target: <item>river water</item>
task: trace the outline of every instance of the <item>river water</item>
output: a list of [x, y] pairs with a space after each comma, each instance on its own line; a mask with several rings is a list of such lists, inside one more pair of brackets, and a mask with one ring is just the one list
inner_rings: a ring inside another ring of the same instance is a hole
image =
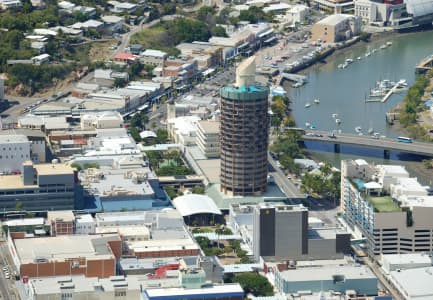
[[[394, 127], [386, 123], [385, 115], [388, 110], [396, 106], [402, 100], [404, 93], [392, 95], [386, 103], [376, 102], [366, 102], [365, 100], [377, 81], [388, 79], [392, 81], [406, 79], [410, 86], [415, 80], [414, 66], [425, 57], [433, 53], [433, 31], [428, 31], [402, 35], [394, 34], [382, 39], [368, 43], [360, 42], [349, 48], [337, 52], [327, 59], [327, 64], [318, 64], [303, 72], [308, 78], [308, 83], [300, 88], [288, 88], [287, 81], [285, 86], [289, 89], [293, 115], [299, 127], [305, 127], [306, 122], [314, 125], [317, 130], [339, 130], [349, 133], [355, 133], [355, 128], [360, 126], [365, 134], [370, 127], [376, 132], [389, 137], [393, 137], [398, 135]], [[433, 179], [430, 173], [420, 172], [420, 165], [412, 162], [413, 156], [397, 153], [391, 153], [391, 161], [382, 159], [383, 151], [362, 149], [348, 146], [342, 148], [342, 154], [333, 154], [331, 145], [323, 145], [316, 143], [307, 143], [307, 147], [317, 157], [326, 159], [338, 166], [341, 159], [360, 157], [370, 161], [375, 161], [379, 163], [404, 164], [424, 183], [430, 183]], [[344, 62], [348, 57], [355, 61], [345, 69], [337, 69], [338, 65]], [[388, 41], [392, 41], [392, 45], [383, 50], [379, 48]], [[338, 126], [332, 114], [337, 114], [342, 123]], [[372, 52], [373, 48], [378, 50], [370, 56], [365, 58], [365, 53]], [[319, 99], [321, 104], [314, 104], [313, 99]], [[309, 108], [304, 107], [306, 103], [312, 104]], [[364, 156], [368, 150], [370, 156]], [[356, 59], [361, 56], [361, 60]]]

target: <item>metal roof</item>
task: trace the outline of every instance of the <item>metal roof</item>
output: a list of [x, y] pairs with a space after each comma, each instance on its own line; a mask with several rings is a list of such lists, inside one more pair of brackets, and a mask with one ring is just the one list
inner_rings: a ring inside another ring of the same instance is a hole
[[189, 194], [178, 197], [173, 200], [173, 204], [182, 216], [188, 216], [196, 214], [200, 214], [205, 213], [221, 215], [222, 214], [214, 202], [211, 198], [205, 195]]

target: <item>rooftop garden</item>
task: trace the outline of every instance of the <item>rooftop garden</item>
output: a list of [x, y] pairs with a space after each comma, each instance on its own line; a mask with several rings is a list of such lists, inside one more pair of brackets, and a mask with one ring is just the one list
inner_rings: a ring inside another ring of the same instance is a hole
[[374, 207], [374, 211], [382, 213], [383, 212], [401, 212], [402, 210], [398, 205], [398, 204], [394, 202], [390, 196], [374, 197], [369, 196], [371, 197], [367, 197], [367, 199]]

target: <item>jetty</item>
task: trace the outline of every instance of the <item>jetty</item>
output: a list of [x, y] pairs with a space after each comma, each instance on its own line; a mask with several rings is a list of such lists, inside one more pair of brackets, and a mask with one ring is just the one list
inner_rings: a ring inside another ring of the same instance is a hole
[[415, 73], [418, 74], [422, 74], [427, 72], [433, 69], [433, 54], [425, 58], [416, 65], [415, 69]]

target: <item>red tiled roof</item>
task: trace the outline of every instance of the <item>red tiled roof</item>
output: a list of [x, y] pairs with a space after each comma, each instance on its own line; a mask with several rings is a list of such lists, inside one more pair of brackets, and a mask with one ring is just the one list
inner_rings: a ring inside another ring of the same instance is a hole
[[135, 60], [139, 58], [135, 55], [128, 53], [119, 53], [114, 56], [114, 59], [123, 60]]

